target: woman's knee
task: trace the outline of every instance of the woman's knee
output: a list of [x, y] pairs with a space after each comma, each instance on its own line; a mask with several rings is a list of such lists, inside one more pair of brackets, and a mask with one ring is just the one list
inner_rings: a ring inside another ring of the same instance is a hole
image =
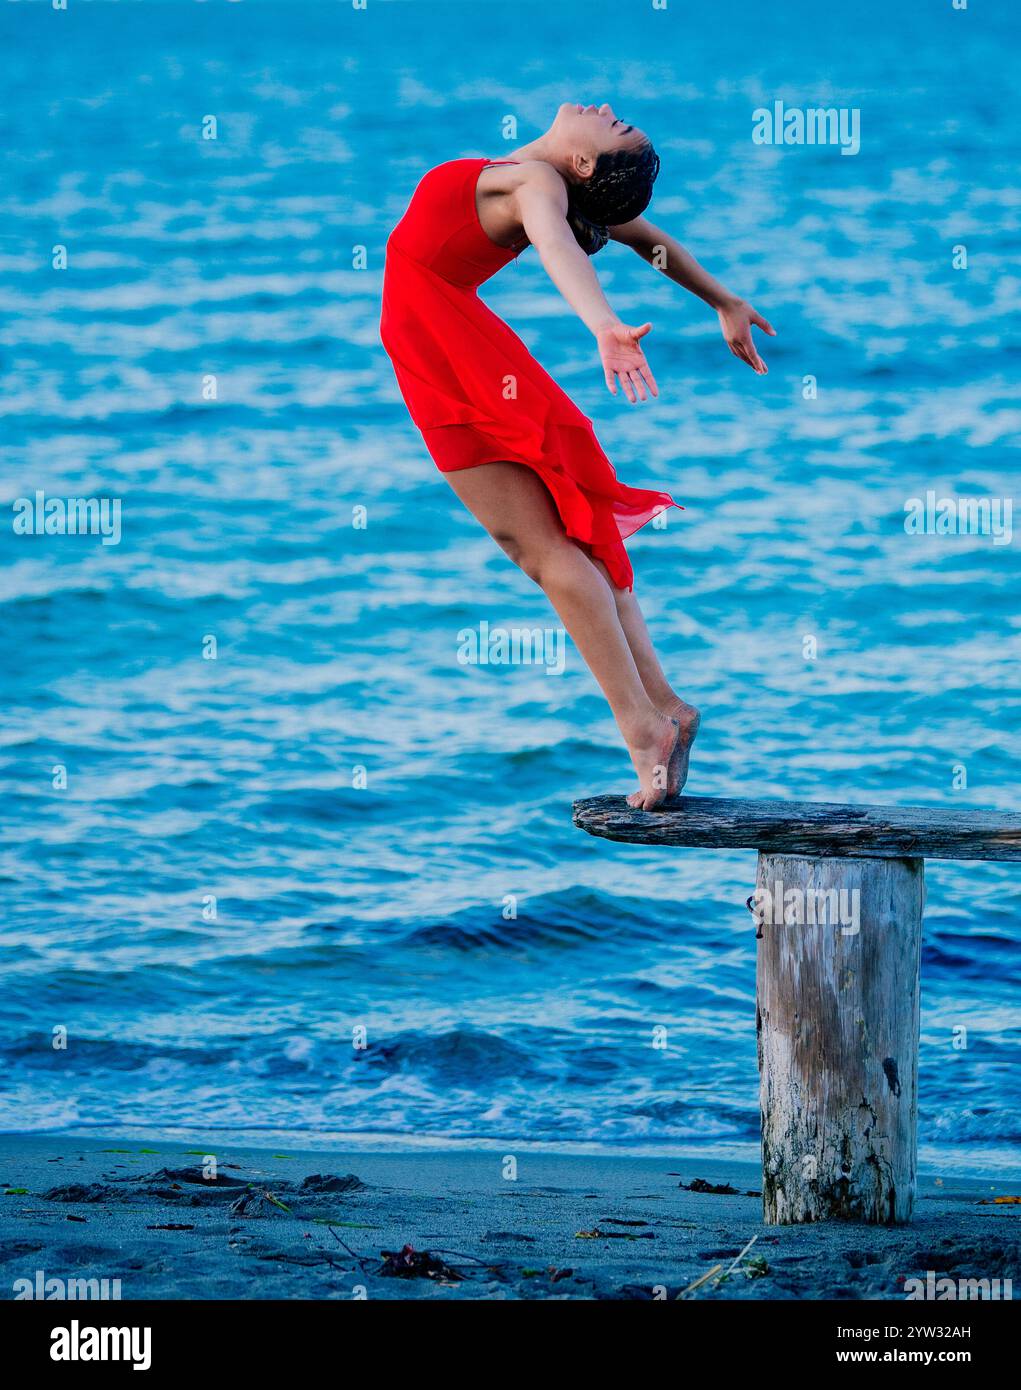
[[633, 591], [619, 588], [614, 584], [609, 571], [604, 562], [590, 555], [594, 567], [602, 574], [613, 596], [614, 601], [619, 613], [625, 612], [634, 600]]
[[544, 567], [544, 556], [548, 554], [548, 547], [532, 538], [526, 537], [514, 532], [504, 531], [493, 531], [493, 538], [518, 568], [536, 583], [541, 583], [541, 577]]

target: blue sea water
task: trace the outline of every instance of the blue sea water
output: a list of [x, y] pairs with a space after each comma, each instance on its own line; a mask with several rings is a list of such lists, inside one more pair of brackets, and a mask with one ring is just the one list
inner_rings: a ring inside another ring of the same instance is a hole
[[[662, 397], [634, 411], [605, 393], [589, 341], [528, 252], [483, 291], [581, 405], [626, 482], [669, 489], [687, 509], [629, 543], [640, 596], [676, 684], [706, 712], [689, 788], [698, 793], [1017, 809], [1021, 776], [1019, 542], [905, 533], [905, 500], [926, 495], [1010, 498], [1018, 482], [1021, 198], [1014, 92], [1021, 25], [1015, 5], [928, 3], [612, 3], [299, 2], [85, 3], [3, 5], [4, 103], [0, 200], [0, 474], [5, 512], [21, 496], [120, 498], [122, 538], [1, 535], [2, 767], [0, 1127], [13, 1129], [294, 1136], [302, 1142], [473, 1143], [753, 1153], [758, 1131], [751, 854], [653, 850], [594, 841], [571, 827], [572, 798], [630, 787], [631, 774], [604, 703], [573, 648], [561, 676], [534, 666], [459, 665], [462, 628], [548, 626], [546, 601], [458, 508], [407, 417], [376, 333], [384, 243], [422, 172], [448, 157], [503, 153], [539, 132], [560, 100], [606, 100], [653, 136], [664, 163], [651, 213], [777, 325], [761, 380], [727, 354], [711, 312], [616, 247], [596, 264], [621, 315], [655, 323], [648, 347]], [[1003, 1169], [1017, 1141], [1020, 876], [1015, 865], [930, 863], [923, 966], [920, 1141], [934, 1168]], [[753, 144], [752, 110], [778, 101], [859, 109], [861, 152]]]

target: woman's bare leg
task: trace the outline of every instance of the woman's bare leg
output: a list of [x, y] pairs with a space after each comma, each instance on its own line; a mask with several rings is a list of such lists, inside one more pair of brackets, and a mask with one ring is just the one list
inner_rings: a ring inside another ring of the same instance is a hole
[[677, 720], [659, 711], [647, 693], [619, 619], [613, 592], [587, 555], [567, 537], [546, 486], [533, 471], [518, 463], [498, 462], [443, 474], [459, 498], [518, 566], [544, 590], [606, 696], [639, 776], [640, 790], [627, 799], [638, 809], [651, 809], [667, 796], [669, 768], [678, 736]]
[[654, 648], [639, 604], [634, 592], [615, 588], [605, 565], [593, 557], [592, 562], [603, 575], [613, 594], [619, 619], [644, 687], [652, 703], [662, 713], [678, 720], [680, 732], [670, 766], [669, 795], [677, 795], [686, 782], [691, 746], [699, 729], [700, 711], [676, 694], [667, 679]]

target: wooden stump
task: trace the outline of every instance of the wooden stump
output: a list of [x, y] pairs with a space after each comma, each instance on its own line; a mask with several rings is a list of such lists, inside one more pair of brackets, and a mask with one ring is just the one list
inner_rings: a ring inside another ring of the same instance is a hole
[[922, 858], [848, 858], [759, 853], [755, 906], [760, 933], [757, 967], [757, 1024], [762, 1130], [764, 1219], [769, 1223], [795, 1223], [837, 1218], [887, 1224], [909, 1221], [916, 1187], [916, 1136], [921, 924], [924, 896], [924, 866]]
[[[757, 1019], [762, 1130], [764, 1216], [768, 1223], [792, 1223], [837, 1218], [896, 1224], [910, 1219], [916, 1179], [916, 1127], [920, 954], [925, 858], [1021, 861], [1021, 814], [1010, 812], [682, 796], [651, 812], [634, 811], [622, 796], [601, 796], [575, 802], [574, 823], [594, 836], [635, 844], [726, 849], [747, 847], [759, 850], [759, 916], [772, 904], [777, 881], [795, 895], [763, 923], [757, 967]], [[821, 893], [834, 910], [802, 921]], [[849, 918], [857, 901], [857, 922], [841, 923], [842, 904]]]

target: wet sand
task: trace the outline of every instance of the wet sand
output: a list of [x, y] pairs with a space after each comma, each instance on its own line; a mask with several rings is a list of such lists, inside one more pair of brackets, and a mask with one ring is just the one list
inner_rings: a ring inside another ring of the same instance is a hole
[[[121, 1299], [296, 1298], [645, 1299], [684, 1296], [690, 1299], [904, 1299], [904, 1280], [926, 1276], [1021, 1280], [1020, 1206], [994, 1202], [1019, 1190], [1016, 1183], [922, 1176], [914, 1222], [907, 1228], [877, 1228], [833, 1223], [798, 1227], [766, 1227], [761, 1220], [758, 1167], [738, 1162], [519, 1154], [513, 1179], [500, 1152], [455, 1151], [395, 1154], [291, 1149], [284, 1153], [223, 1145], [4, 1135], [0, 1140], [0, 1283], [5, 1300], [53, 1279], [119, 1279]], [[699, 1182], [736, 1188], [732, 1195], [688, 1189]], [[205, 1155], [216, 1155], [215, 1178], [202, 1176]], [[754, 1242], [725, 1279], [723, 1275], [754, 1237]]]

